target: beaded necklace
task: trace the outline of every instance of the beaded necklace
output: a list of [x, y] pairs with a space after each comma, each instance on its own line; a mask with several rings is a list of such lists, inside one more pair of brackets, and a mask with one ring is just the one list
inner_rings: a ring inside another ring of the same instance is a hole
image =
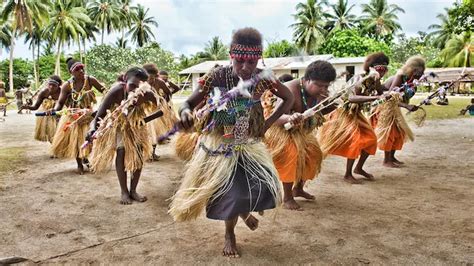
[[84, 80], [84, 82], [82, 88], [78, 91], [75, 89], [74, 84], [75, 79], [73, 78], [68, 82], [70, 82], [71, 90], [71, 100], [75, 103], [79, 103], [85, 96], [85, 95], [89, 93], [90, 92], [85, 90], [88, 85], [88, 77], [86, 76]]

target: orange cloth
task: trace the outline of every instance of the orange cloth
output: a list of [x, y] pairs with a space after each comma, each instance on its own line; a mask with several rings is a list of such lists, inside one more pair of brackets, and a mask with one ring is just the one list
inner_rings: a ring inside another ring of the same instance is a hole
[[[385, 143], [379, 142], [378, 143], [378, 148], [383, 151], [401, 150], [403, 146], [405, 141], [405, 137], [404, 133], [400, 130], [396, 124], [392, 124], [389, 135]], [[374, 129], [377, 127], [378, 120], [378, 116], [377, 115], [373, 115], [372, 117], [371, 115], [371, 123]]]
[[[291, 140], [286, 143], [285, 148], [285, 152], [273, 156], [273, 161], [278, 172], [280, 180], [285, 183], [294, 183], [297, 179], [298, 157], [298, 150], [296, 144]], [[319, 147], [306, 146], [304, 151], [306, 155], [304, 159], [304, 169], [302, 174], [301, 172], [301, 180], [305, 181], [314, 179], [318, 171], [318, 166], [320, 166], [321, 154]]]
[[[363, 150], [364, 151], [373, 156], [376, 152], [377, 146], [377, 138], [371, 125], [359, 110], [354, 113], [340, 108], [330, 114], [329, 121], [324, 124], [320, 131], [320, 141], [323, 151], [327, 154], [337, 155], [351, 159], [357, 159]], [[338, 136], [336, 140], [329, 140], [337, 136]], [[329, 141], [332, 144], [328, 144]], [[326, 145], [332, 145], [329, 147]]]

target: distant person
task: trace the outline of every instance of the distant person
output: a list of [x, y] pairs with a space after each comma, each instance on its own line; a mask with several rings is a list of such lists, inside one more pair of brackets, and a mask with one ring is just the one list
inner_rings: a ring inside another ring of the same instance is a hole
[[23, 90], [21, 88], [17, 88], [16, 92], [15, 90], [15, 95], [16, 103], [18, 110], [17, 114], [22, 114], [23, 100]]
[[292, 80], [295, 78], [290, 74], [284, 74], [282, 75], [278, 78], [281, 83], [284, 83]]
[[465, 107], [467, 108], [465, 108], [460, 111], [460, 115], [465, 115], [468, 111], [470, 116], [474, 116], [474, 98], [471, 98], [471, 104], [467, 106]]
[[6, 114], [6, 112], [8, 101], [8, 97], [7, 99], [6, 93], [4, 87], [5, 89], [5, 83], [2, 81], [0, 81], [0, 111], [3, 111], [3, 115], [5, 118]]

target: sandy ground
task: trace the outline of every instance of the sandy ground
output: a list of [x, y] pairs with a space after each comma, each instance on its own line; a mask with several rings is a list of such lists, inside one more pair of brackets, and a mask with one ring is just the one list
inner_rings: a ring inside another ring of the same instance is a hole
[[251, 233], [240, 220], [237, 226], [237, 242], [242, 255], [241, 259], [228, 259], [220, 255], [223, 242], [223, 223], [202, 218], [190, 223], [175, 223], [167, 213], [168, 200], [178, 186], [183, 165], [175, 156], [171, 144], [159, 147], [161, 161], [146, 164], [138, 190], [150, 199], [145, 203], [123, 206], [119, 204], [119, 188], [114, 171], [101, 175], [87, 174], [81, 177], [75, 173], [75, 162], [71, 160], [50, 159], [48, 153], [49, 144], [36, 142], [32, 138], [34, 123], [33, 115], [17, 115], [10, 111], [6, 122], [0, 122], [0, 147], [26, 147], [26, 162], [13, 172], [2, 176], [0, 180], [0, 258], [17, 256], [29, 259], [29, 263], [47, 263], [200, 264], [429, 264], [472, 265], [474, 261], [474, 118], [429, 122], [422, 128], [414, 128], [417, 140], [407, 145], [399, 157], [408, 164], [404, 169], [388, 169], [381, 167], [382, 153], [368, 159], [367, 169], [376, 175], [377, 181], [358, 185], [350, 185], [342, 181], [345, 161], [337, 156], [328, 158], [319, 177], [308, 185], [307, 190], [316, 195], [316, 202], [301, 202], [304, 211], [277, 210], [275, 219], [270, 218], [275, 211], [267, 212], [260, 220], [260, 229]]

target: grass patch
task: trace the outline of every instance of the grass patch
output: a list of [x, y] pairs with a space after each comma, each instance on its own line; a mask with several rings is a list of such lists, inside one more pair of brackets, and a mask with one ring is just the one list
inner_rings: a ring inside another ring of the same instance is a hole
[[8, 148], [0, 148], [0, 176], [5, 176], [6, 173], [8, 173], [12, 172], [17, 169], [20, 164], [25, 161], [25, 153], [26, 149], [23, 147], [10, 147]]
[[[427, 120], [451, 119], [460, 118], [466, 118], [470, 115], [460, 116], [459, 114], [461, 109], [465, 108], [470, 102], [470, 98], [466, 97], [449, 97], [448, 95], [449, 105], [444, 106], [436, 104], [436, 99], [432, 99], [432, 105], [426, 105], [422, 106], [425, 110], [427, 114]], [[417, 104], [421, 102], [425, 97], [414, 97], [410, 102], [410, 104]]]

